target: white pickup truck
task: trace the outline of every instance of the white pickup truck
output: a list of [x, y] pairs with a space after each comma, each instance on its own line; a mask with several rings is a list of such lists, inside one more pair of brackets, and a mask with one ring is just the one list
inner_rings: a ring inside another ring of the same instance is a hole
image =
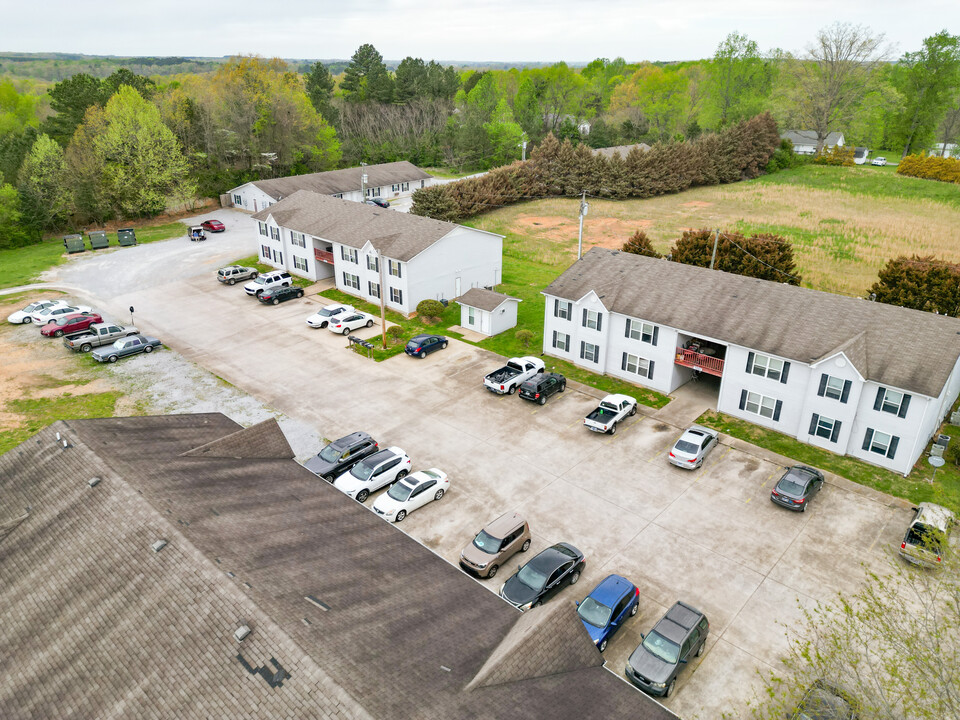
[[488, 390], [497, 394], [513, 394], [523, 382], [544, 371], [545, 366], [542, 360], [535, 357], [528, 356], [511, 358], [505, 366], [485, 376], [483, 383]]
[[604, 397], [597, 408], [585, 417], [584, 424], [591, 431], [612, 434], [616, 433], [617, 425], [624, 417], [636, 415], [637, 402], [635, 398], [621, 394], [614, 394]]

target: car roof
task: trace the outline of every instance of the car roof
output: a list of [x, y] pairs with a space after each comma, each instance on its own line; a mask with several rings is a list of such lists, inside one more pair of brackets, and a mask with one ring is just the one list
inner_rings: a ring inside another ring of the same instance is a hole
[[921, 502], [917, 507], [918, 513], [914, 520], [911, 522], [911, 526], [918, 523], [932, 526], [943, 532], [947, 531], [949, 525], [956, 521], [956, 515], [948, 509], [942, 506], [933, 503], [925, 502]]
[[790, 478], [796, 481], [798, 480], [806, 484], [810, 482], [811, 480], [819, 478], [819, 474], [814, 470], [806, 466], [798, 466], [789, 467], [782, 478], [781, 476], [781, 481], [787, 478]]
[[610, 574], [590, 592], [589, 596], [609, 607], [613, 607], [626, 593], [632, 592], [635, 586], [630, 581], [623, 577], [615, 574]]
[[425, 333], [419, 334], [411, 337], [411, 341], [415, 341], [422, 340], [430, 338], [441, 337], [441, 336], [434, 334]]
[[[410, 474], [401, 480], [413, 488], [423, 483], [437, 479], [439, 479], [426, 474], [426, 471], [421, 470]], [[438, 473], [442, 471], [435, 470], [436, 468], [430, 468]]]
[[492, 536], [502, 538], [526, 522], [519, 513], [513, 512], [507, 512], [484, 526], [483, 530]]
[[371, 439], [371, 437], [368, 433], [361, 431], [356, 431], [333, 441], [330, 445], [339, 448], [346, 447], [367, 439]]
[[664, 637], [680, 645], [689, 632], [700, 620], [703, 614], [690, 606], [678, 601], [661, 619], [653, 629]]
[[691, 425], [684, 433], [681, 439], [685, 438], [688, 436], [697, 437], [701, 439], [708, 436], [717, 436], [717, 431], [698, 425]]
[[580, 556], [579, 550], [566, 543], [558, 543], [542, 551], [529, 562], [539, 568], [549, 568], [554, 569], [567, 562]]
[[400, 448], [393, 446], [377, 451], [363, 460], [362, 463], [366, 465], [378, 464], [379, 463], [404, 454]]

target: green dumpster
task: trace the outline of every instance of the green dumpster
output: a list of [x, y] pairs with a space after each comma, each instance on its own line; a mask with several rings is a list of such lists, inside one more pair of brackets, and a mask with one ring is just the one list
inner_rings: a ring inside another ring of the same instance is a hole
[[108, 248], [109, 246], [108, 239], [105, 231], [90, 231], [87, 233], [90, 244], [92, 250]]
[[137, 244], [134, 228], [117, 229], [118, 241], [120, 246], [132, 246]]
[[64, 244], [67, 252], [69, 253], [82, 252], [86, 250], [83, 238], [80, 234], [73, 234], [71, 235], [64, 236]]

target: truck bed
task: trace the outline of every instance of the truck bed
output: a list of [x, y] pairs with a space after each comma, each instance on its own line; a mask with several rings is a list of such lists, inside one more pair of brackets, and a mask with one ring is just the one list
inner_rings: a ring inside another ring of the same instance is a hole
[[486, 376], [486, 379], [493, 383], [503, 383], [519, 374], [521, 371], [515, 368], [509, 366], [505, 366], [493, 372]]
[[592, 421], [602, 422], [606, 419], [615, 417], [618, 413], [618, 411], [613, 409], [607, 408], [600, 406], [587, 415], [585, 419]]

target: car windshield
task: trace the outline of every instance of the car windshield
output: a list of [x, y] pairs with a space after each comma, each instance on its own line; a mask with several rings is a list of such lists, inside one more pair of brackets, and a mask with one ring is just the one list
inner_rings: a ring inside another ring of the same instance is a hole
[[579, 616], [588, 623], [596, 627], [601, 628], [605, 627], [609, 621], [612, 613], [612, 609], [600, 603], [591, 597], [587, 597], [579, 606], [577, 611]]
[[473, 545], [482, 551], [488, 554], [495, 554], [499, 551], [502, 539], [494, 537], [481, 530], [474, 540]]
[[332, 443], [321, 450], [318, 456], [323, 461], [332, 463], [337, 461], [340, 457], [342, 451], [336, 448]]
[[804, 490], [804, 485], [794, 481], [788, 478], [784, 478], [778, 483], [777, 488], [778, 490], [787, 494], [799, 496], [803, 494]]
[[675, 446], [675, 450], [677, 450], [684, 453], [696, 455], [699, 450], [699, 445], [683, 440], [679, 440]]
[[400, 502], [403, 502], [409, 499], [411, 493], [414, 488], [402, 482], [398, 482], [393, 485], [388, 492], [389, 497]]
[[372, 463], [362, 462], [355, 466], [351, 470], [351, 474], [358, 479], [364, 481], [368, 480], [371, 476], [376, 466], [380, 459], [378, 459]]
[[547, 576], [537, 570], [529, 563], [521, 568], [517, 575], [519, 580], [530, 588], [536, 591], [542, 590], [547, 581]]
[[252, 281], [256, 284], [264, 284], [267, 282], [267, 278], [263, 276], [259, 276]]
[[642, 646], [649, 652], [665, 662], [673, 664], [678, 662], [680, 649], [678, 645], [668, 640], [655, 631], [651, 631], [643, 641]]
[[329, 309], [327, 308], [323, 308], [317, 312], [317, 315], [324, 317], [329, 317], [335, 314], [336, 310]]

